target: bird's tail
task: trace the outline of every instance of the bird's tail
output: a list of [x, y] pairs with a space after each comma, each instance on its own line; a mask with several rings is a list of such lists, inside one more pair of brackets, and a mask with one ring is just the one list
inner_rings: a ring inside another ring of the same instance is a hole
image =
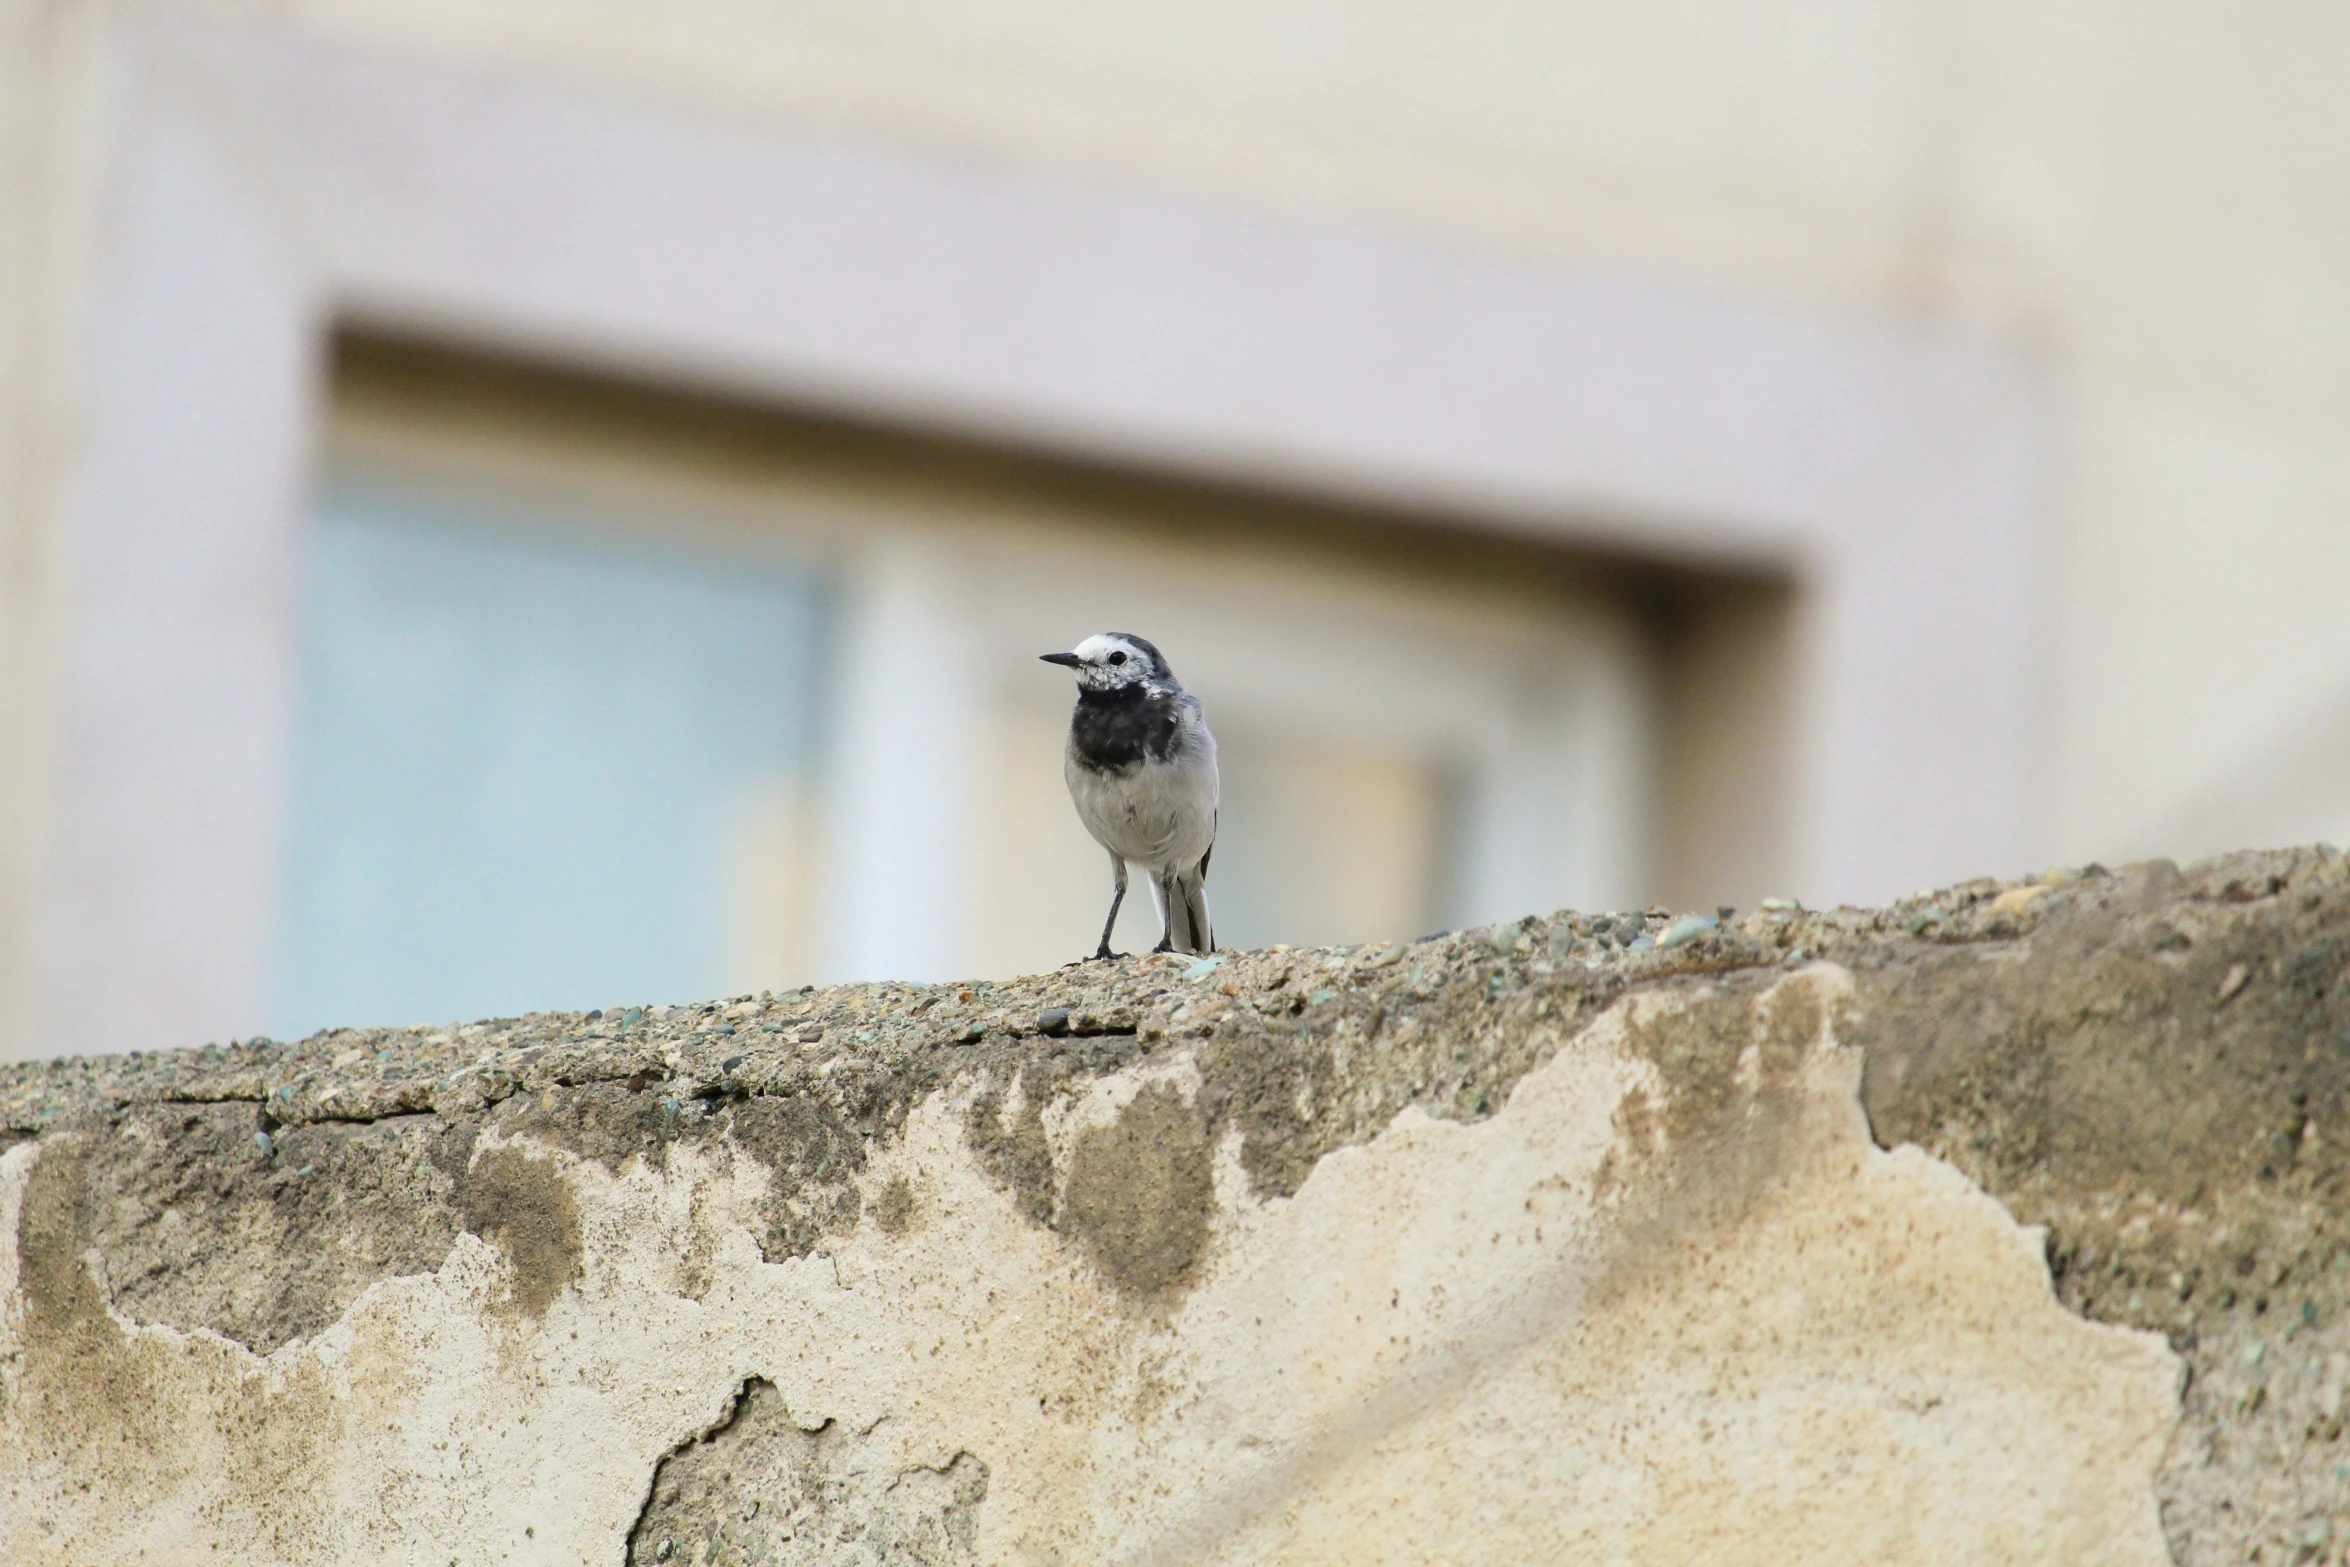
[[1176, 950], [1200, 954], [1212, 953], [1215, 949], [1205, 883], [1205, 858], [1198, 865], [1177, 874], [1173, 906], [1169, 911], [1169, 932], [1172, 945]]

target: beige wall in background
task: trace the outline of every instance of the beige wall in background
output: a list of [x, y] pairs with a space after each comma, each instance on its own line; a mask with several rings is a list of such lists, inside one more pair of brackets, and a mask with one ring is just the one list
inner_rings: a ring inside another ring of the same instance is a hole
[[2046, 853], [2059, 857], [2214, 848], [2205, 831], [2286, 836], [2350, 827], [2350, 787], [2329, 813], [2283, 799], [2263, 815], [2273, 747], [2350, 698], [2350, 236], [2350, 13], [2326, 4], [1951, 3], [1947, 0], [1682, 0], [1632, 7], [1573, 0], [1284, 0], [1266, 5], [1015, 0], [977, 8], [904, 0], [751, 7], [720, 0], [594, 9], [512, 0], [318, 0], [268, 9], [326, 30], [489, 68], [552, 71], [622, 94], [1115, 180], [1171, 184], [1261, 208], [1358, 221], [1514, 257], [1666, 275], [1741, 294], [1982, 322], [2047, 356], [2065, 419], [2049, 640]]
[[[250, 16], [489, 73], [551, 76], [618, 99], [1124, 184], [1184, 189], [1223, 203], [1377, 228], [1505, 258], [1681, 280], [1744, 300], [1812, 302], [1979, 325], [2038, 352], [2054, 376], [2062, 423], [2046, 637], [2045, 798], [2038, 848], [2048, 858], [2205, 850], [2225, 840], [2350, 833], [2350, 789], [2312, 793], [2305, 780], [2350, 770], [2350, 441], [2350, 95], [2350, 15], [2327, 5], [1908, 3], [1879, 0], [1399, 4], [1386, 0], [1096, 6], [1031, 0], [961, 8], [906, 0], [754, 8], [719, 0], [576, 8], [524, 0], [374, 0], [140, 8], [0, 1], [0, 743], [20, 759], [51, 739], [40, 715], [50, 684], [61, 454], [74, 439], [90, 226], [99, 24], [139, 8]], [[0, 767], [0, 952], [22, 950], [23, 876], [44, 768]]]
[[729, 847], [730, 905], [723, 920], [727, 943], [726, 986], [731, 994], [814, 983], [823, 971], [823, 929], [820, 893], [828, 874], [822, 806], [813, 789], [790, 780], [779, 780], [746, 801]]

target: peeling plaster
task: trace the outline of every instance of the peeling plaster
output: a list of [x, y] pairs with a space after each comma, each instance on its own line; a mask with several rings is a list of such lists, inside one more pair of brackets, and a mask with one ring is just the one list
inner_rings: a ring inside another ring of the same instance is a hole
[[[1825, 963], [1756, 990], [1708, 984], [1634, 993], [1550, 1042], [1494, 1115], [1464, 1124], [1406, 1108], [1373, 1138], [1322, 1155], [1292, 1195], [1261, 1194], [1242, 1172], [1237, 1134], [1210, 1138], [1188, 1045], [1102, 1075], [1039, 1117], [1058, 1193], [1046, 1223], [971, 1143], [965, 1079], [924, 1094], [856, 1176], [863, 1217], [809, 1255], [765, 1259], [770, 1170], [723, 1141], [669, 1143], [658, 1158], [589, 1159], [521, 1135], [483, 1135], [471, 1156], [531, 1218], [477, 1216], [435, 1271], [376, 1280], [326, 1330], [260, 1355], [211, 1331], [135, 1321], [105, 1301], [99, 1260], [71, 1253], [70, 1205], [41, 1195], [44, 1164], [90, 1156], [64, 1132], [0, 1155], [0, 1286], [6, 1286], [2, 1521], [20, 1560], [624, 1562], [660, 1473], [757, 1398], [803, 1432], [854, 1433], [854, 1455], [773, 1461], [803, 1511], [917, 1474], [955, 1477], [923, 1538], [982, 1562], [1797, 1561], [2163, 1563], [2152, 1479], [2178, 1408], [2179, 1363], [2157, 1337], [2076, 1319], [2054, 1299], [2038, 1238], [1949, 1167], [1912, 1148], [1877, 1150], [1858, 1107], [1859, 1054], [1839, 1038], [1852, 983]], [[1708, 1112], [1657, 1061], [1677, 1035], [1742, 1028], [1731, 1093]], [[875, 1560], [835, 1522], [825, 1561]], [[1148, 1238], [1184, 1251], [1162, 1267]]]

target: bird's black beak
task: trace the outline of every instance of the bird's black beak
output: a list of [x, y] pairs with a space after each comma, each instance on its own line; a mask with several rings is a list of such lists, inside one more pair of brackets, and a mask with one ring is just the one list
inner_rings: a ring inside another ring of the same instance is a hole
[[1077, 654], [1069, 652], [1057, 652], [1040, 655], [1042, 661], [1072, 668], [1082, 667], [1083, 661]]

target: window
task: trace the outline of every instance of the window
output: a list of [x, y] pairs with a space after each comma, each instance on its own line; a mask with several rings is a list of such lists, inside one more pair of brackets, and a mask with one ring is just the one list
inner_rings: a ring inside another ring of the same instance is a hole
[[743, 867], [787, 865], [814, 758], [824, 598], [816, 575], [604, 538], [399, 489], [344, 481], [323, 493], [309, 538], [279, 1017], [290, 1034], [353, 1018], [412, 1020], [595, 1005], [618, 996], [703, 996], [725, 987], [746, 943], [789, 959], [801, 934], [766, 886], [743, 886]]
[[[1059, 775], [1071, 682], [1035, 657], [1107, 628], [1149, 635], [1204, 703], [1221, 742], [1224, 804], [1210, 891], [1219, 939], [1244, 946], [1390, 940], [1567, 904], [1619, 905], [1644, 876], [1652, 687], [1643, 617], [1587, 563], [1487, 546], [1430, 525], [1085, 469], [388, 345], [346, 344], [309, 545], [301, 701], [283, 901], [280, 1014], [285, 1029], [686, 998], [836, 978], [984, 976], [1045, 969], [1090, 953], [1111, 891], [1107, 861], [1076, 822]], [[1158, 932], [1140, 888], [1120, 921], [1121, 949], [1147, 950]]]

